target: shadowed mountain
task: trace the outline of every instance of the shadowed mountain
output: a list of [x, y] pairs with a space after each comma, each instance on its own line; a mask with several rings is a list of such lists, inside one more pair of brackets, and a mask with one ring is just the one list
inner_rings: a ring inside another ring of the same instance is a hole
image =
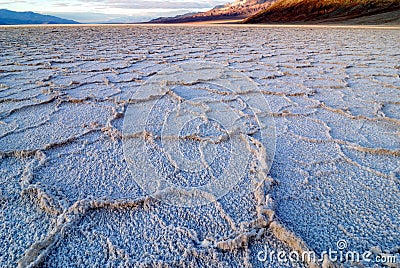
[[291, 23], [302, 22], [339, 23], [347, 22], [357, 24], [384, 24], [391, 23], [398, 24], [400, 21], [400, 0], [279, 0], [266, 9], [250, 17], [243, 22], [248, 23]]
[[217, 6], [210, 10], [205, 12], [194, 13], [190, 13], [173, 17], [164, 17], [155, 19], [150, 21], [150, 23], [171, 23], [194, 22], [201, 21], [224, 20], [237, 20], [244, 19], [259, 12], [259, 11], [264, 10], [274, 3], [277, 0], [237, 0], [233, 3], [230, 3], [225, 5], [221, 5]]
[[78, 24], [78, 22], [71, 20], [64, 19], [57, 17], [48, 15], [44, 15], [32, 12], [17, 12], [5, 9], [0, 9], [0, 25], [9, 25], [32, 24]]

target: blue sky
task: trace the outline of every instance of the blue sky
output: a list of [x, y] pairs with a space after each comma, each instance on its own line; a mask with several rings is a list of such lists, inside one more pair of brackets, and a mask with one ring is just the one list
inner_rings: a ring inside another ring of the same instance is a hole
[[208, 10], [214, 6], [227, 3], [230, 0], [200, 0], [196, 1], [192, 0], [103, 0], [52, 0], [48, 1], [42, 0], [0, 0], [0, 9], [8, 9], [16, 11], [32, 11], [44, 14], [54, 15], [69, 19], [73, 19], [82, 22], [102, 22], [110, 20], [114, 20], [120, 18], [125, 18], [136, 21], [141, 21], [162, 16], [171, 16], [184, 13], [198, 11], [203, 11]]

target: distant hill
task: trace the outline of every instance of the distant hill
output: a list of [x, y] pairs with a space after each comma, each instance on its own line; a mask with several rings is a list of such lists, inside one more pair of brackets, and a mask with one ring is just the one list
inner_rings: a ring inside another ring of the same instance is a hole
[[195, 16], [201, 13], [194, 12], [192, 13], [188, 13], [180, 15], [178, 15], [174, 17], [162, 17], [150, 20], [149, 23], [176, 23], [196, 21]]
[[279, 0], [266, 9], [250, 17], [243, 22], [248, 23], [283, 23], [310, 22], [333, 23], [342, 23], [347, 21], [356, 24], [375, 24], [400, 23], [400, 0]]
[[274, 3], [277, 0], [236, 0], [235, 2], [224, 5], [219, 5], [208, 11], [204, 12], [194, 13], [190, 13], [173, 17], [167, 17], [155, 19], [150, 21], [150, 23], [179, 23], [186, 22], [209, 21], [213, 20], [240, 19], [244, 19], [259, 12], [259, 11], [264, 10]]
[[78, 24], [78, 22], [71, 20], [64, 19], [57, 17], [48, 15], [44, 15], [32, 12], [17, 12], [5, 9], [0, 9], [0, 25], [9, 25], [32, 24]]

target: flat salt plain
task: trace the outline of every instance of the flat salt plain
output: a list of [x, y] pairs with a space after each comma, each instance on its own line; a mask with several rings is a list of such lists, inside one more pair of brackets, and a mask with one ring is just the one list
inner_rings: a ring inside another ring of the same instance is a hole
[[[276, 253], [263, 260], [263, 253], [314, 250], [318, 256], [329, 249], [338, 250], [338, 241], [348, 244], [342, 251], [373, 252], [372, 258], [395, 256], [400, 261], [400, 29], [332, 27], [175, 26], [137, 26], [96, 26], [4, 27], [0, 29], [0, 225], [0, 266], [84, 267], [88, 266], [179, 267], [301, 267], [314, 265], [299, 261], [279, 260]], [[227, 194], [216, 201], [199, 207], [180, 207], [169, 205], [147, 195], [132, 177], [124, 157], [122, 136], [125, 113], [133, 95], [146, 81], [167, 67], [194, 60], [219, 63], [243, 73], [255, 81], [269, 103], [276, 127], [276, 147], [275, 156], [264, 187], [252, 189], [252, 170]], [[326, 260], [315, 265], [400, 266], [396, 263], [352, 262], [330, 262]]]

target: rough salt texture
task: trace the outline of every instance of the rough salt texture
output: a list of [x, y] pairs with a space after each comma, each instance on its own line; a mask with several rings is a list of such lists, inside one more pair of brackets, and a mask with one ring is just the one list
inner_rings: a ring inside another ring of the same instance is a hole
[[[300, 251], [313, 250], [318, 254], [330, 248], [336, 249], [336, 241], [346, 239], [349, 249], [362, 252], [373, 248], [376, 255], [387, 253], [399, 255], [400, 237], [400, 64], [399, 30], [313, 28], [212, 27], [200, 26], [162, 27], [142, 26], [92, 27], [25, 27], [0, 29], [0, 182], [0, 266], [43, 266], [47, 267], [128, 266], [291, 267], [302, 267], [308, 264], [297, 262], [281, 262], [275, 258], [262, 262], [257, 258], [260, 251]], [[250, 172], [227, 195], [212, 203], [196, 208], [174, 207], [147, 196], [132, 178], [123, 154], [122, 133], [124, 114], [134, 92], [148, 79], [159, 71], [176, 63], [192, 60], [215, 61], [242, 72], [254, 80], [269, 102], [276, 125], [277, 141], [275, 158], [269, 174], [262, 187], [254, 189], [252, 185], [255, 173]]]

